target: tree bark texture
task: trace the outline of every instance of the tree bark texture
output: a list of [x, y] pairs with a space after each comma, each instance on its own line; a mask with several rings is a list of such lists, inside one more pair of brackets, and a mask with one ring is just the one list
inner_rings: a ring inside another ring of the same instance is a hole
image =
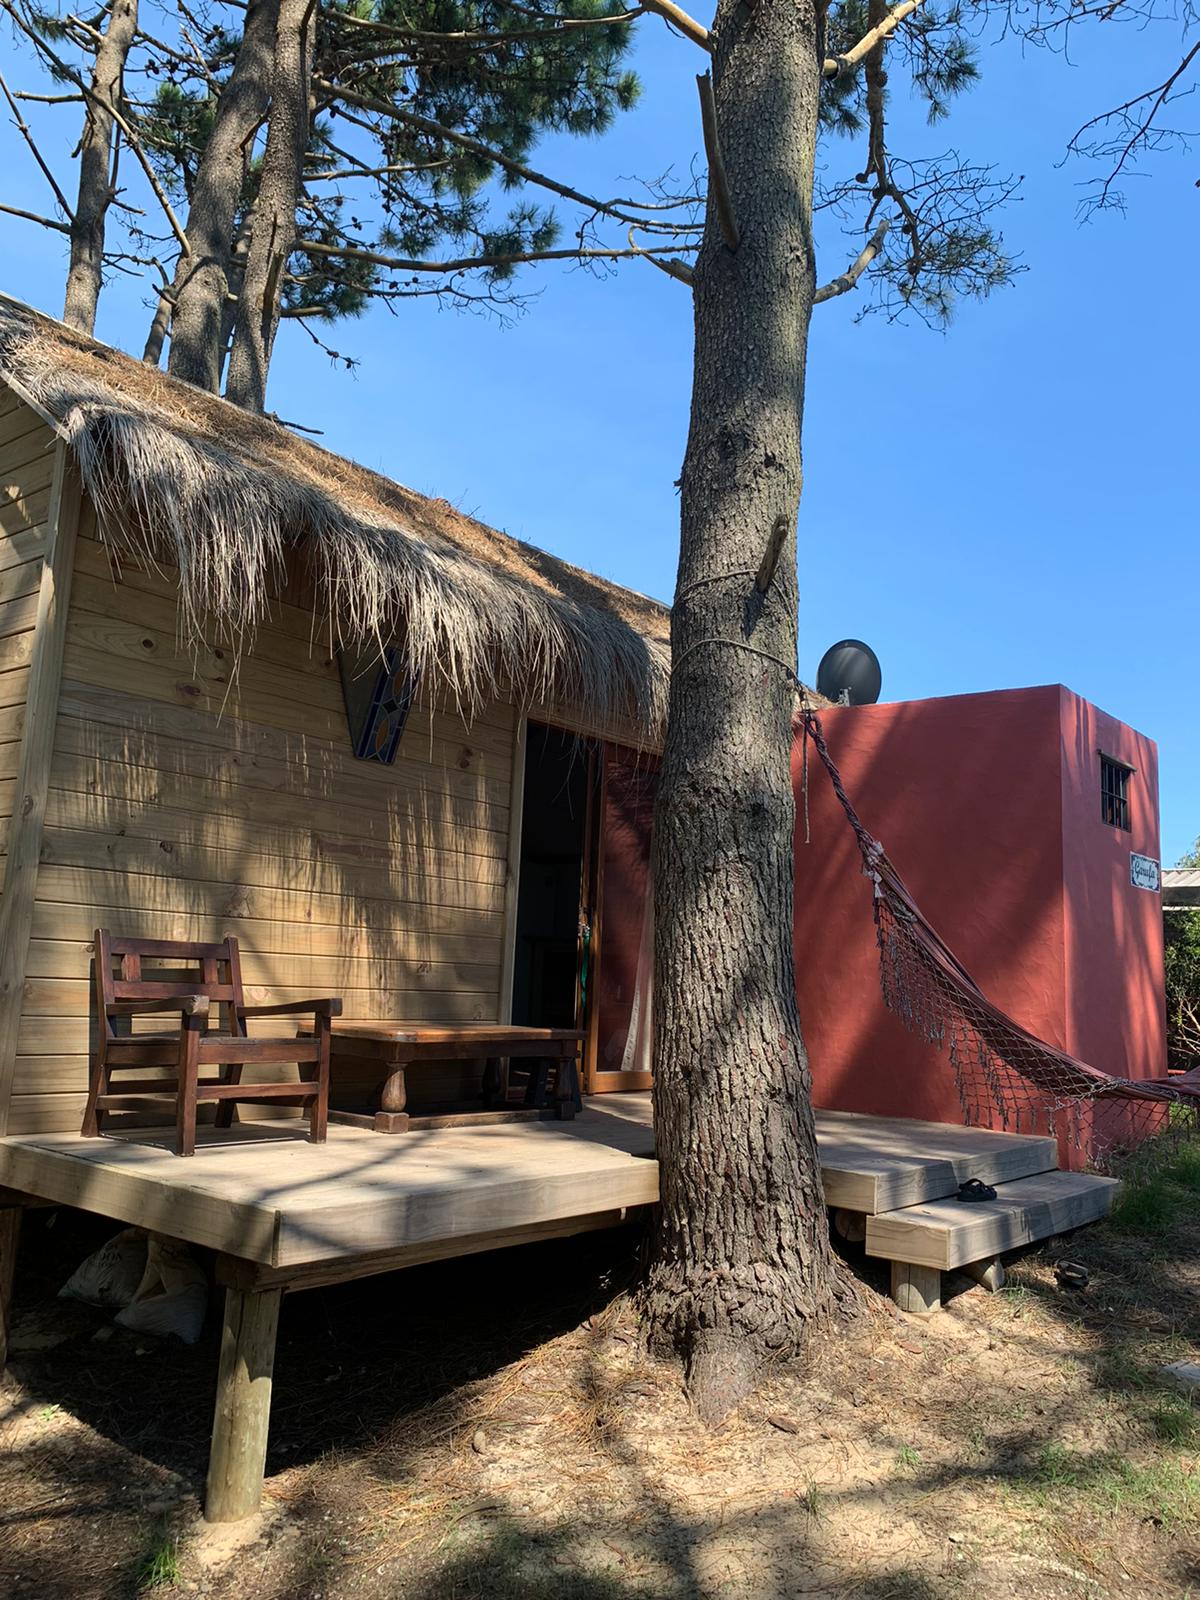
[[137, 28], [138, 0], [112, 0], [106, 28], [97, 50], [92, 79], [93, 98], [87, 99], [84, 128], [80, 144], [80, 166], [78, 195], [70, 230], [70, 256], [63, 319], [67, 324], [89, 335], [93, 333], [102, 278], [106, 217], [113, 193], [114, 122], [111, 109], [119, 105], [126, 62]]
[[218, 393], [224, 354], [224, 313], [235, 224], [256, 133], [266, 115], [270, 97], [280, 0], [250, 0], [235, 64], [219, 100], [214, 124], [195, 178], [186, 227], [189, 255], [180, 258], [171, 292], [174, 300], [168, 367], [172, 375]]
[[243, 408], [261, 412], [265, 406], [267, 376], [278, 321], [284, 277], [296, 235], [296, 210], [301, 191], [308, 138], [315, 7], [312, 0], [280, 0], [273, 69], [267, 143], [249, 250], [237, 305], [225, 396]]
[[144, 347], [142, 359], [145, 364], [155, 367], [159, 366], [170, 323], [171, 302], [168, 296], [170, 291], [165, 288], [160, 291], [160, 296]]
[[220, 349], [220, 365], [222, 380], [233, 336], [238, 306], [244, 281], [253, 232], [255, 208], [249, 207], [240, 220], [232, 251], [228, 272], [228, 290], [221, 318]]
[[[789, 771], [797, 634], [796, 518], [801, 486], [801, 437], [807, 334], [815, 286], [812, 203], [823, 29], [816, 0], [720, 0], [714, 31], [716, 120], [738, 243], [730, 250], [711, 193], [694, 282], [695, 355], [690, 428], [681, 485], [681, 552], [672, 625], [673, 664], [667, 737], [657, 806], [653, 865], [656, 914], [654, 1105], [661, 1176], [661, 1209], [644, 1302], [653, 1333], [685, 1355], [692, 1399], [705, 1420], [716, 1421], [746, 1394], [765, 1358], [797, 1353], [807, 1329], [829, 1315], [845, 1292], [830, 1249], [794, 982], [792, 938], [794, 800]], [[754, 583], [775, 522], [782, 514], [789, 532], [772, 583], [761, 597]]]

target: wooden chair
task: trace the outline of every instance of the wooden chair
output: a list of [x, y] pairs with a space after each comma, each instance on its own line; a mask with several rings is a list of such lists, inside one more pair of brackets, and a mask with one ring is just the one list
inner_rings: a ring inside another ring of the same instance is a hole
[[[229, 936], [221, 943], [122, 938], [101, 929], [95, 933], [95, 986], [99, 1043], [92, 1056], [88, 1100], [81, 1132], [84, 1137], [98, 1136], [108, 1111], [139, 1111], [157, 1105], [175, 1111], [177, 1155], [194, 1154], [198, 1103], [217, 1102], [216, 1125], [230, 1127], [235, 1103], [308, 1105], [310, 1141], [325, 1141], [328, 1117], [331, 1020], [341, 1014], [341, 999], [315, 999], [264, 1006], [245, 1005], [237, 940]], [[247, 1018], [311, 1014], [313, 1029], [303, 1037], [249, 1038]], [[298, 1065], [301, 1079], [242, 1084], [243, 1066], [282, 1063]], [[155, 1013], [176, 1014], [180, 1026], [161, 1032], [132, 1032], [132, 1018]], [[113, 1077], [113, 1073], [157, 1069], [159, 1076]], [[220, 1008], [220, 1029], [209, 1030], [210, 1010]], [[216, 1077], [199, 1077], [201, 1067], [216, 1067]]]

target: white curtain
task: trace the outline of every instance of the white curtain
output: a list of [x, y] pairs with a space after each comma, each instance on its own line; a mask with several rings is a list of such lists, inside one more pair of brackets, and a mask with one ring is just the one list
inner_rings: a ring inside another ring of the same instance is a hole
[[649, 881], [646, 890], [635, 985], [629, 1027], [620, 1066], [622, 1072], [650, 1072], [652, 1068], [653, 1036], [653, 993], [654, 937], [653, 897]]

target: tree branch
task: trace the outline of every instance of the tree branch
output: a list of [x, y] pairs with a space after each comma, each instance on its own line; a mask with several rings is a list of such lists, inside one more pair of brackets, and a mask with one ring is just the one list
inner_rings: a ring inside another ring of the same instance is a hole
[[117, 108], [95, 93], [63, 59], [49, 47], [36, 31], [25, 20], [10, 0], [0, 0], [0, 8], [7, 13], [40, 53], [69, 81], [73, 83], [89, 104], [95, 104], [110, 115], [124, 134], [129, 145], [135, 154], [184, 255], [190, 255], [190, 248], [185, 234], [144, 150], [139, 136]]
[[42, 94], [26, 91], [14, 91], [14, 98], [22, 102], [39, 103], [51, 105], [55, 104], [84, 103], [86, 98], [80, 93], [60, 94]]
[[[613, 203], [602, 201], [557, 181], [469, 135], [400, 107], [384, 99], [342, 87], [323, 77], [314, 76], [313, 85], [333, 101], [344, 101], [415, 128], [431, 137], [451, 143], [496, 165], [529, 183], [542, 187], [595, 213], [606, 215], [624, 223], [646, 228], [674, 232], [682, 231], [674, 224], [657, 224], [629, 214]], [[353, 122], [361, 121], [344, 112], [339, 112]], [[369, 123], [361, 122], [369, 131], [378, 134]]]
[[[302, 330], [331, 361], [343, 365], [346, 370], [351, 371], [355, 370], [359, 364], [357, 359], [344, 355], [325, 343], [307, 324], [307, 320], [299, 320], [299, 325]], [[322, 430], [308, 429], [302, 431], [313, 433], [318, 433]], [[298, 311], [297, 318], [301, 317]]]
[[890, 225], [890, 219], [884, 218], [877, 226], [867, 243], [847, 271], [816, 290], [813, 299], [813, 305], [819, 304], [853, 290], [857, 285], [862, 274], [880, 252]]
[[[560, 18], [539, 27], [505, 32], [474, 32], [467, 30], [444, 32], [419, 30], [401, 25], [357, 16], [347, 12], [338, 14], [334, 20], [338, 26], [346, 25], [396, 39], [411, 40], [423, 43], [448, 43], [486, 46], [531, 40], [575, 30], [627, 23], [659, 7], [645, 4], [614, 15], [589, 18]], [[673, 11], [678, 9], [663, 0], [664, 5]], [[692, 23], [693, 27], [705, 32], [699, 25]]]
[[503, 268], [530, 262], [562, 260], [616, 260], [642, 256], [653, 257], [684, 253], [693, 247], [685, 245], [665, 246], [650, 249], [581, 247], [533, 251], [510, 254], [495, 254], [444, 260], [412, 259], [393, 257], [355, 246], [340, 246], [300, 239], [295, 245], [296, 252], [313, 256], [324, 256], [356, 261], [396, 271], [429, 272], [451, 272], [490, 268]]
[[907, 269], [910, 280], [915, 283], [924, 263], [923, 246], [918, 220], [908, 196], [893, 178], [887, 144], [887, 106], [886, 33], [882, 31], [895, 12], [883, 13], [883, 0], [869, 0], [868, 16], [881, 17], [865, 38], [871, 40], [865, 59], [865, 101], [867, 113], [867, 162], [855, 181], [863, 185], [873, 178], [872, 203], [866, 219], [869, 227], [883, 201], [889, 198], [901, 214], [901, 227], [908, 242]]
[[[1088, 209], [1103, 209], [1115, 200], [1119, 204], [1119, 198], [1112, 195], [1114, 184], [1140, 145], [1150, 145], [1154, 123], [1164, 106], [1173, 98], [1172, 91], [1200, 53], [1200, 39], [1188, 50], [1178, 65], [1163, 82], [1118, 106], [1085, 122], [1071, 139], [1067, 150], [1075, 155], [1083, 153], [1082, 140], [1085, 134], [1113, 122], [1133, 130], [1122, 147], [1117, 148], [1117, 141], [1099, 148], [1116, 156], [1115, 163], [1105, 179], [1099, 195], [1090, 202]], [[1136, 109], [1148, 104], [1149, 108], [1138, 119], [1133, 114]]]
[[634, 236], [635, 229], [630, 227], [628, 237], [630, 250], [634, 255], [643, 256], [655, 266], [672, 278], [692, 288], [694, 282], [694, 273], [691, 267], [683, 262], [667, 259], [661, 259], [663, 252], [643, 249], [637, 245]]
[[438, 169], [448, 164], [451, 158], [445, 157], [427, 163], [399, 163], [373, 167], [361, 165], [323, 172], [312, 172], [306, 175], [306, 184], [321, 182], [342, 181], [353, 178], [368, 178], [424, 172]]
[[711, 54], [714, 47], [710, 31], [670, 0], [644, 0], [641, 5], [621, 13], [603, 17], [559, 20], [550, 25], [530, 29], [505, 32], [426, 32], [346, 14], [338, 16], [338, 22], [373, 31], [396, 39], [439, 43], [443, 42], [460, 43], [484, 47], [551, 36], [573, 29], [629, 23], [648, 13], [657, 14], [686, 38]]
[[0, 74], [0, 89], [8, 103], [18, 130], [31, 152], [37, 164], [51, 186], [57, 201], [68, 220], [73, 218], [73, 209], [66, 199], [51, 170], [42, 156], [33, 138], [31, 130], [21, 115], [19, 108], [2, 74]]
[[70, 234], [70, 226], [66, 223], [4, 204], [0, 202], [0, 212], [25, 220], [29, 220], [47, 228], [65, 234]]
[[853, 71], [876, 45], [885, 41], [901, 22], [919, 8], [924, 0], [901, 0], [883, 19], [868, 31], [848, 52], [835, 58], [826, 58], [823, 63], [823, 77], [831, 78]]
[[[75, 27], [89, 40], [98, 47], [103, 41], [104, 35], [102, 31], [74, 13], [67, 13], [63, 21], [69, 27]], [[104, 14], [102, 9], [100, 16]]]

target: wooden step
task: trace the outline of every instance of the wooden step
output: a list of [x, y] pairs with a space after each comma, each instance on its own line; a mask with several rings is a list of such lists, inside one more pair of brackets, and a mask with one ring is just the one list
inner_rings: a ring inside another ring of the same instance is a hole
[[999, 1185], [995, 1202], [965, 1203], [952, 1199], [940, 1199], [868, 1217], [865, 1242], [866, 1254], [943, 1271], [990, 1258], [1012, 1249], [1099, 1219], [1109, 1212], [1119, 1185], [1116, 1179], [1054, 1170]]
[[822, 1110], [815, 1112], [818, 1146], [828, 1206], [874, 1215], [955, 1194], [962, 1181], [974, 1177], [993, 1185], [1055, 1169], [1058, 1152], [1054, 1138], [1008, 1134], [989, 1130], [913, 1120]]

